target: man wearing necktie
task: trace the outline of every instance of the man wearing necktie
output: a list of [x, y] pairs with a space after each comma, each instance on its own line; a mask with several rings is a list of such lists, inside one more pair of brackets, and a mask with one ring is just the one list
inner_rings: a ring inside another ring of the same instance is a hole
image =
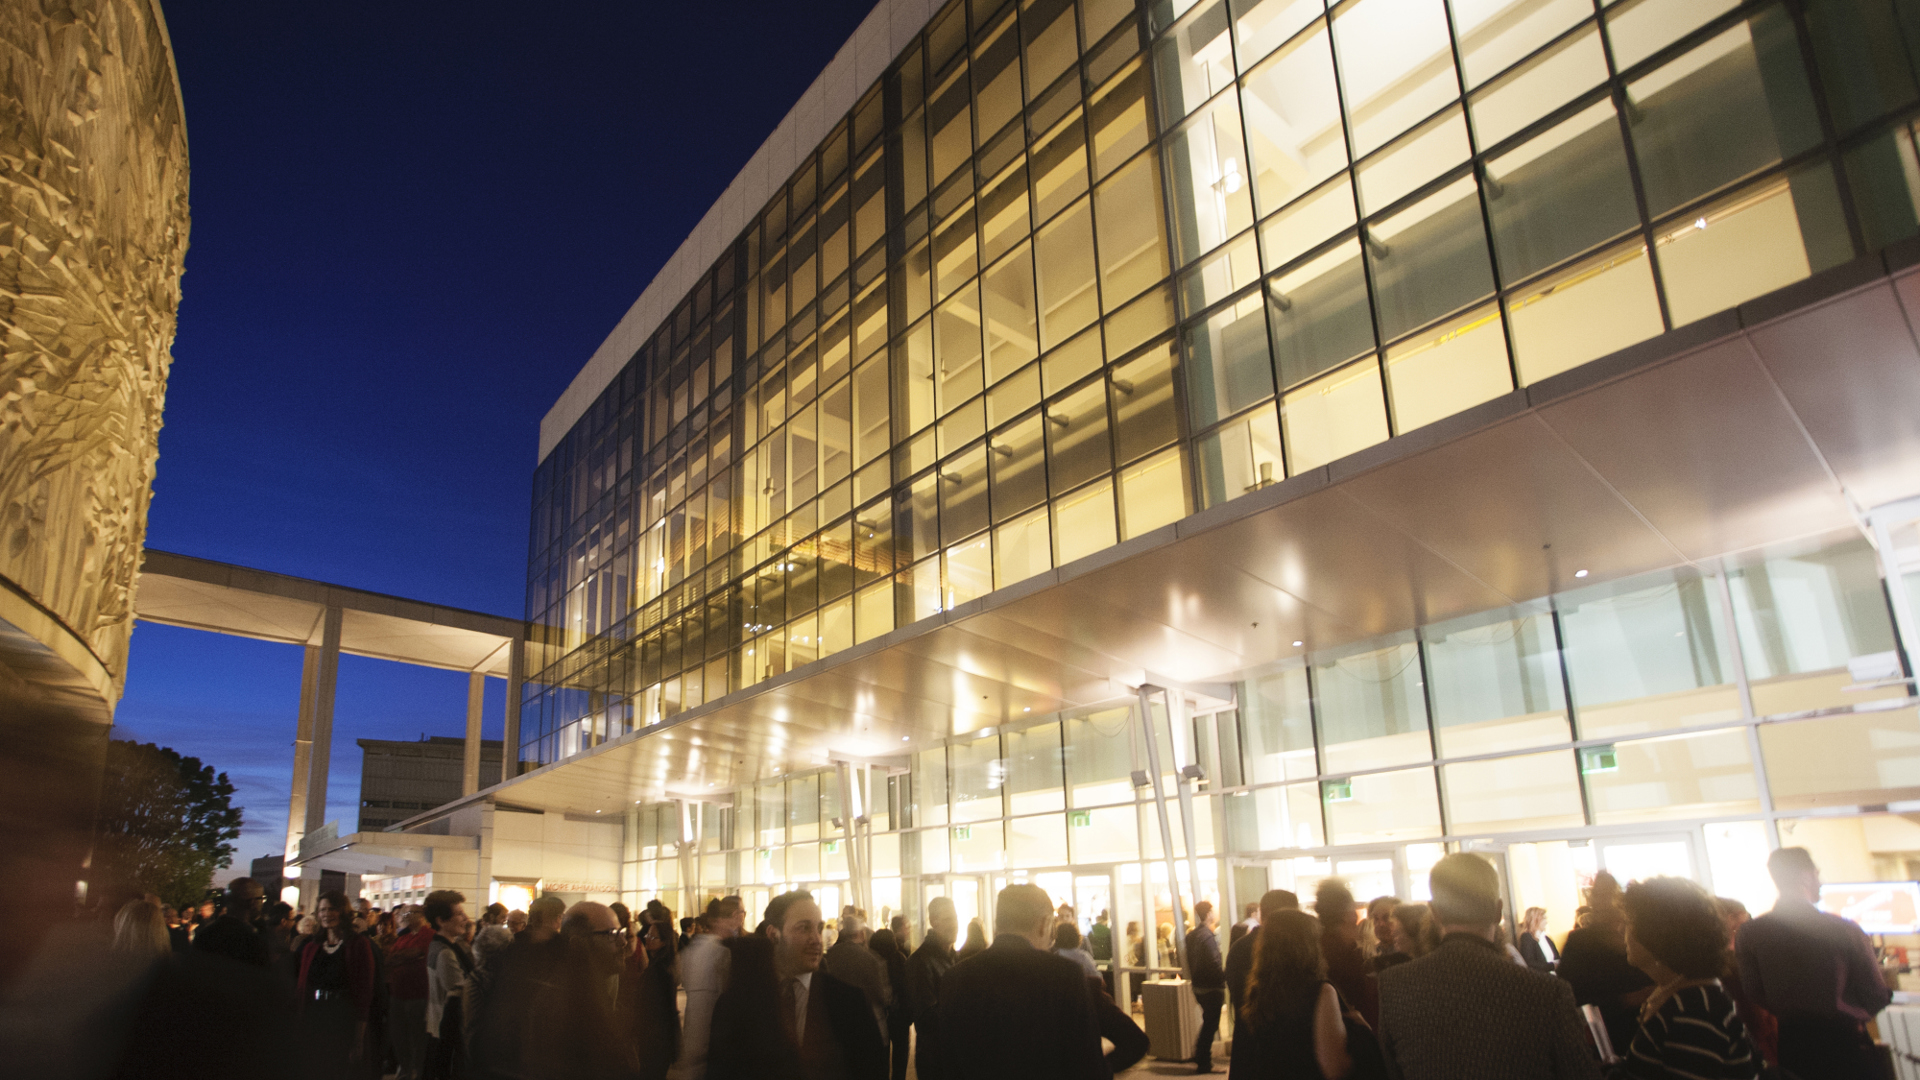
[[766, 935], [773, 945], [779, 1016], [788, 1044], [797, 1052], [806, 1080], [886, 1080], [888, 1069], [887, 1051], [863, 992], [821, 969], [823, 942], [821, 914], [810, 893], [802, 890], [783, 894], [770, 901], [765, 911]]

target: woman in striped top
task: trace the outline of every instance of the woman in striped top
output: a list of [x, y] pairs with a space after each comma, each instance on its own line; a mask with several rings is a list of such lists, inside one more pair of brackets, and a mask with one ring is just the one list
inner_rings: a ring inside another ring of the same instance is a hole
[[1755, 1080], [1761, 1064], [1732, 1000], [1718, 980], [1726, 965], [1726, 934], [1711, 897], [1698, 884], [1684, 878], [1658, 877], [1630, 885], [1623, 898], [1628, 959], [1657, 983], [1640, 1012], [1640, 1025], [1613, 1076], [1635, 1080]]

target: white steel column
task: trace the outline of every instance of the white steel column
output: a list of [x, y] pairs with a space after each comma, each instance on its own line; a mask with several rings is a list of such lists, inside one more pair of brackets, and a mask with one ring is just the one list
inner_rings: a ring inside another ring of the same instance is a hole
[[317, 661], [313, 713], [311, 757], [308, 772], [308, 789], [304, 833], [311, 834], [323, 827], [326, 821], [328, 777], [342, 625], [342, 608], [330, 605], [325, 612], [320, 654]]
[[475, 794], [480, 788], [481, 750], [481, 727], [486, 676], [481, 671], [472, 671], [469, 676], [465, 737], [463, 752], [462, 796]]
[[321, 647], [307, 644], [304, 649], [304, 658], [298, 709], [289, 808], [286, 825], [285, 861], [290, 862], [298, 856], [300, 841], [304, 835], [307, 812], [309, 772], [312, 752], [316, 679]]
[[[1187, 931], [1185, 911], [1181, 905], [1172, 827], [1167, 809], [1162, 780], [1161, 758], [1156, 734], [1152, 726], [1151, 695], [1162, 688], [1144, 683], [1135, 691], [1144, 734], [1149, 776], [1163, 849], [1163, 856], [1167, 872], [1171, 907], [1175, 923], [1175, 966], [1185, 968], [1185, 939]], [[1166, 966], [1164, 957], [1159, 966]], [[1144, 885], [1150, 890], [1150, 880]]]

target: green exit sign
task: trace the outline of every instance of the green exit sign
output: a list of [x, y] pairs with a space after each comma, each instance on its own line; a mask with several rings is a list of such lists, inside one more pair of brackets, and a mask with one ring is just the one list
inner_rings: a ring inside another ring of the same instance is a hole
[[1331, 780], [1322, 782], [1323, 800], [1328, 803], [1351, 801], [1353, 797], [1352, 784], [1350, 780]]
[[1075, 811], [1070, 814], [1070, 825], [1073, 827], [1090, 827], [1092, 823], [1090, 811]]
[[837, 854], [840, 850], [841, 841], [826, 841], [823, 846], [826, 854]]
[[965, 842], [971, 840], [971, 826], [958, 826], [953, 829], [953, 837], [955, 841]]
[[1580, 752], [1581, 773], [1592, 774], [1617, 772], [1619, 768], [1616, 747], [1611, 745], [1582, 748]]

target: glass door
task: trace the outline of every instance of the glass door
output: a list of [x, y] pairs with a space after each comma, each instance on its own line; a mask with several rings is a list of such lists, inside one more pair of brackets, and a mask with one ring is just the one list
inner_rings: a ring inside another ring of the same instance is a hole
[[1692, 835], [1684, 833], [1601, 838], [1594, 839], [1599, 868], [1610, 871], [1623, 887], [1631, 882], [1658, 876], [1675, 876], [1698, 880]]

